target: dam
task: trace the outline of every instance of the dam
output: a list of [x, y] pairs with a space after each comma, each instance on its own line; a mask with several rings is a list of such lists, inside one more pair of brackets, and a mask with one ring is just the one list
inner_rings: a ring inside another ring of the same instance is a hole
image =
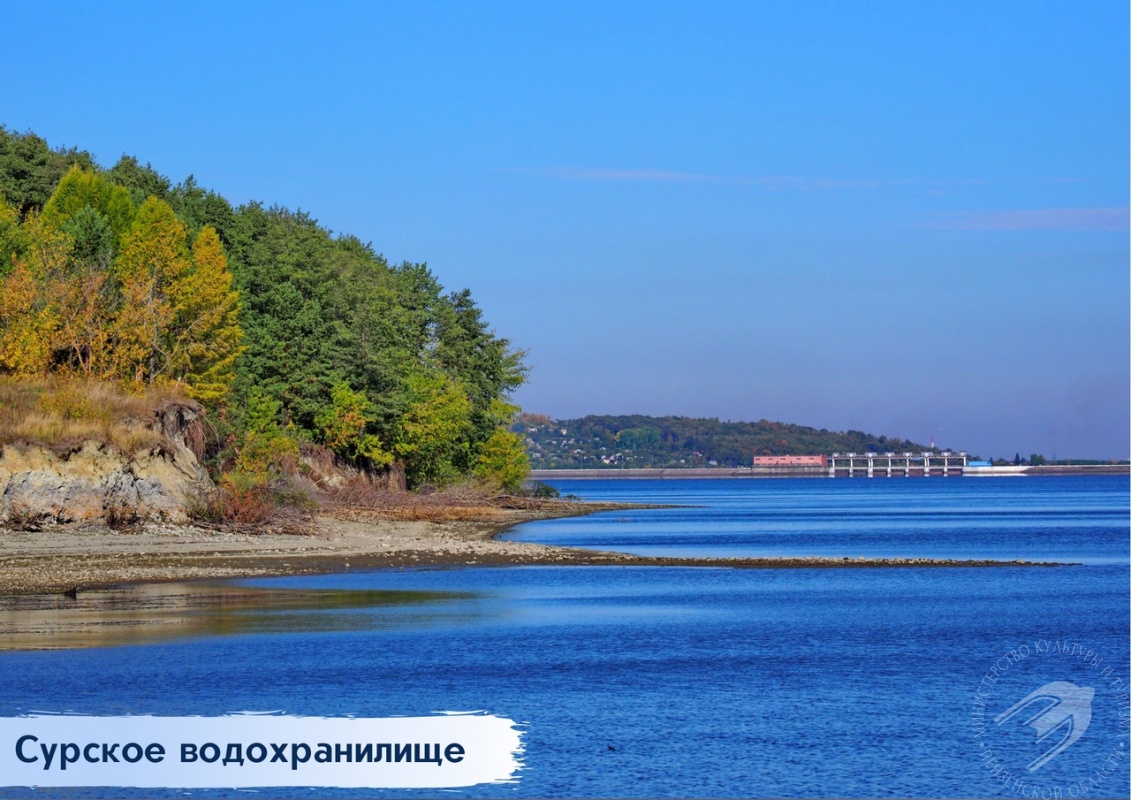
[[[637, 479], [703, 479], [811, 477], [815, 478], [948, 477], [986, 477], [1129, 474], [1131, 469], [1126, 463], [1107, 464], [1016, 466], [991, 465], [987, 462], [971, 460], [965, 453], [944, 453], [898, 454], [836, 454], [832, 456], [772, 457], [777, 463], [739, 467], [675, 468], [638, 468], [550, 469], [532, 470], [528, 476], [534, 480]], [[807, 463], [783, 463], [786, 458], [804, 458]]]
[[967, 464], [967, 453], [943, 451], [939, 452], [901, 453], [833, 453], [827, 460], [827, 473], [829, 477], [900, 477], [961, 476]]

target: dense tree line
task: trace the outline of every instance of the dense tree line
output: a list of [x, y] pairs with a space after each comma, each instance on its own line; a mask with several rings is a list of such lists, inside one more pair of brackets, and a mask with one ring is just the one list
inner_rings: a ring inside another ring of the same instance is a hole
[[749, 466], [753, 456], [830, 454], [834, 452], [920, 452], [930, 449], [905, 439], [876, 436], [858, 431], [837, 432], [765, 420], [754, 422], [726, 422], [711, 418], [628, 416], [588, 416], [579, 419], [556, 420], [534, 415], [521, 415], [511, 429], [523, 436], [534, 466], [541, 468], [592, 468], [615, 467], [652, 468], [717, 465], [730, 467]]
[[65, 173], [41, 209], [32, 205], [22, 218], [16, 205], [0, 204], [0, 247], [6, 255], [0, 299], [0, 370], [25, 377], [59, 372], [141, 386], [175, 384], [196, 399], [219, 402], [225, 398], [233, 379], [233, 363], [242, 351], [238, 295], [231, 287], [232, 277], [215, 228], [204, 226], [190, 244], [185, 229], [167, 202], [151, 196], [135, 206], [128, 191], [102, 175], [75, 165]]
[[491, 331], [469, 291], [446, 292], [424, 263], [391, 264], [357, 237], [333, 235], [307, 214], [253, 202], [237, 207], [188, 178], [177, 185], [129, 155], [105, 170], [85, 151], [52, 149], [39, 136], [0, 130], [0, 370], [10, 374], [70, 373], [137, 386], [175, 385], [206, 404], [214, 421], [216, 460], [250, 472], [265, 473], [304, 442], [322, 443], [350, 462], [373, 469], [401, 464], [411, 485], [448, 483], [473, 474], [513, 486], [526, 460], [519, 437], [505, 430], [517, 411], [506, 399], [524, 379], [523, 353]]

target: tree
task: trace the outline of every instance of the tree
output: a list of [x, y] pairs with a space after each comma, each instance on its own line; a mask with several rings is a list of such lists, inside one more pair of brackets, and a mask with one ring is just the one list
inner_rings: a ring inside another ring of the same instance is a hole
[[321, 430], [324, 443], [339, 455], [352, 460], [368, 460], [373, 466], [383, 467], [392, 462], [394, 456], [383, 447], [380, 438], [366, 430], [375, 417], [371, 405], [364, 393], [355, 391], [345, 382], [338, 382], [331, 391], [331, 406], [319, 412], [315, 421]]
[[33, 209], [42, 208], [51, 196], [61, 178], [69, 168], [76, 165], [90, 169], [94, 167], [93, 158], [85, 151], [51, 149], [43, 139], [32, 133], [17, 134], [0, 126], [0, 199], [15, 207], [21, 217], [26, 217]]
[[44, 222], [63, 230], [71, 218], [88, 206], [99, 213], [108, 224], [111, 236], [110, 244], [116, 249], [124, 235], [130, 230], [135, 214], [135, 208], [128, 190], [113, 183], [100, 174], [74, 166], [63, 176], [51, 197], [44, 206], [41, 215]]
[[483, 445], [473, 468], [473, 474], [494, 488], [509, 492], [517, 491], [527, 478], [530, 468], [529, 459], [525, 451], [523, 439], [520, 435], [498, 428]]
[[216, 229], [221, 241], [230, 253], [237, 226], [237, 217], [232, 207], [227, 200], [214, 192], [205, 190], [196, 183], [192, 175], [167, 192], [167, 196], [158, 195], [169, 202], [189, 233], [193, 237], [206, 225], [210, 225]]
[[471, 404], [470, 432], [473, 449], [494, 435], [497, 422], [490, 411], [492, 403], [507, 396], [525, 381], [526, 369], [523, 363], [524, 352], [512, 349], [508, 340], [496, 336], [490, 331], [469, 290], [449, 294], [437, 307], [437, 358], [442, 367], [465, 387]]
[[20, 216], [17, 209], [0, 199], [0, 276], [6, 275], [12, 268], [15, 259], [23, 255], [26, 249], [26, 235], [20, 223]]
[[276, 477], [283, 471], [287, 461], [297, 458], [299, 451], [296, 441], [279, 422], [281, 404], [259, 391], [252, 391], [240, 411], [240, 422], [242, 430], [242, 441], [236, 461], [236, 470], [252, 478], [255, 482], [264, 483]]
[[68, 307], [60, 305], [57, 291], [67, 284], [66, 271], [72, 248], [70, 237], [43, 222], [33, 210], [20, 232], [22, 255], [14, 257], [12, 270], [7, 276], [0, 301], [6, 353], [3, 359], [8, 369], [19, 374], [46, 373], [49, 368], [56, 350], [60, 349], [59, 336], [69, 311]]
[[122, 236], [133, 220], [135, 210], [128, 192], [93, 171], [74, 166], [62, 177], [40, 215], [30, 214], [25, 227], [28, 232], [30, 257], [38, 258], [46, 284], [46, 295], [57, 312], [59, 323], [54, 335], [53, 348], [67, 364], [90, 376], [97, 369], [107, 369], [107, 339], [115, 288], [109, 280], [109, 270]]
[[19, 375], [43, 374], [47, 371], [51, 353], [51, 337], [56, 323], [53, 311], [44, 301], [43, 293], [33, 271], [25, 261], [18, 260], [11, 271], [0, 283], [0, 369]]
[[167, 203], [151, 196], [141, 207], [129, 230], [122, 239], [121, 252], [114, 265], [115, 276], [120, 287], [122, 302], [111, 329], [113, 343], [112, 372], [120, 380], [154, 384], [159, 376], [166, 377], [170, 366], [167, 335], [175, 317], [172, 299], [183, 291], [179, 285], [191, 265], [186, 251], [184, 229]]
[[173, 315], [169, 331], [166, 337], [170, 379], [184, 385], [191, 396], [202, 401], [216, 402], [223, 399], [231, 388], [235, 360], [242, 351], [243, 332], [238, 322], [240, 306], [238, 293], [232, 289], [232, 278], [217, 232], [211, 226], [205, 226], [194, 241], [192, 251], [192, 268], [182, 279], [171, 281], [169, 292]]
[[147, 164], [143, 168], [136, 157], [123, 155], [114, 167], [107, 172], [107, 177], [115, 183], [127, 189], [136, 205], [141, 205], [148, 197], [153, 196], [166, 201], [170, 199], [171, 182]]
[[404, 464], [406, 476], [410, 486], [417, 486], [423, 483], [445, 485], [455, 480], [459, 474], [456, 464], [466, 460], [468, 445], [466, 435], [471, 409], [467, 396], [459, 384], [441, 373], [422, 371], [412, 374], [407, 382], [410, 399], [409, 405], [397, 422], [393, 446], [394, 455]]
[[45, 266], [43, 270], [47, 277], [47, 296], [57, 311], [59, 324], [55, 332], [53, 347], [71, 367], [77, 367], [88, 378], [106, 359], [106, 340], [112, 301], [107, 271], [113, 255], [112, 232], [106, 219], [91, 206], [86, 205], [66, 221], [61, 231], [32, 216], [27, 225], [32, 246], [31, 250]]
[[240, 374], [233, 389], [242, 396], [255, 386], [283, 403], [282, 412], [286, 419], [311, 438], [319, 435], [315, 417], [330, 404], [330, 389], [347, 374], [355, 386], [374, 397], [365, 381], [355, 379], [350, 351], [345, 345], [344, 326], [337, 310], [326, 306], [334, 278], [327, 261], [333, 242], [308, 216], [254, 205], [242, 207], [229, 256], [236, 285], [242, 299], [241, 325], [245, 332], [247, 351], [239, 360]]

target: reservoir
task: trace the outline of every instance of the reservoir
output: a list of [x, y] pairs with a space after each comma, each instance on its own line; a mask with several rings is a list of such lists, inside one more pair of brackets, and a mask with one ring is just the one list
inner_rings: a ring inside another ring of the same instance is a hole
[[[522, 765], [513, 782], [451, 791], [457, 797], [770, 796], [1012, 796], [992, 767], [1003, 762], [1031, 786], [1067, 786], [1093, 774], [1102, 784], [1090, 796], [1127, 796], [1127, 758], [1109, 772], [1116, 751], [1127, 752], [1126, 706], [1111, 681], [1128, 681], [1128, 479], [1119, 475], [972, 481], [583, 481], [557, 484], [561, 491], [588, 499], [681, 504], [683, 508], [619, 512], [525, 524], [507, 534], [521, 540], [659, 555], [732, 556], [799, 555], [970, 558], [1074, 562], [1066, 567], [789, 569], [601, 567], [518, 567], [398, 570], [106, 591], [106, 611], [115, 627], [159, 630], [130, 642], [108, 636], [104, 646], [0, 652], [0, 716], [38, 712], [188, 716], [250, 711], [305, 715], [410, 716], [481, 710], [517, 721], [523, 733]], [[1032, 728], [992, 720], [1033, 688], [1056, 681], [1094, 688], [1087, 731], [1036, 773], [1011, 757], [1037, 744]], [[38, 790], [14, 788], [4, 796], [130, 796], [129, 789]], [[5, 607], [0, 622], [12, 626], [54, 611], [41, 605]], [[270, 792], [169, 789], [168, 797], [276, 796]], [[373, 796], [373, 792], [296, 789], [283, 796]], [[1004, 678], [978, 696], [994, 664]]]

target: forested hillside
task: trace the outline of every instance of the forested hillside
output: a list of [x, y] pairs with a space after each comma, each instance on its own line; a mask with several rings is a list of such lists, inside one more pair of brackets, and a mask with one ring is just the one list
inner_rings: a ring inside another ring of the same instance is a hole
[[587, 416], [581, 419], [553, 420], [543, 416], [523, 414], [511, 428], [523, 436], [533, 467], [540, 469], [567, 468], [665, 468], [718, 466], [729, 467], [749, 466], [754, 455], [814, 455], [838, 452], [920, 452], [931, 449], [904, 439], [876, 436], [858, 431], [837, 432], [777, 422], [721, 422], [717, 419], [679, 417], [619, 416]]
[[263, 484], [292, 465], [301, 446], [322, 446], [363, 469], [403, 468], [410, 486], [448, 484], [470, 475], [513, 488], [526, 472], [521, 438], [505, 430], [517, 411], [507, 398], [524, 379], [523, 353], [492, 332], [468, 290], [447, 292], [423, 263], [389, 264], [372, 246], [350, 235], [334, 235], [306, 213], [253, 202], [238, 207], [188, 177], [177, 184], [130, 155], [105, 169], [84, 151], [53, 149], [34, 133], [17, 134], [0, 127], [0, 374], [6, 380], [109, 382], [135, 392], [178, 391], [204, 404], [209, 420], [208, 456], [213, 473], [232, 486]]

